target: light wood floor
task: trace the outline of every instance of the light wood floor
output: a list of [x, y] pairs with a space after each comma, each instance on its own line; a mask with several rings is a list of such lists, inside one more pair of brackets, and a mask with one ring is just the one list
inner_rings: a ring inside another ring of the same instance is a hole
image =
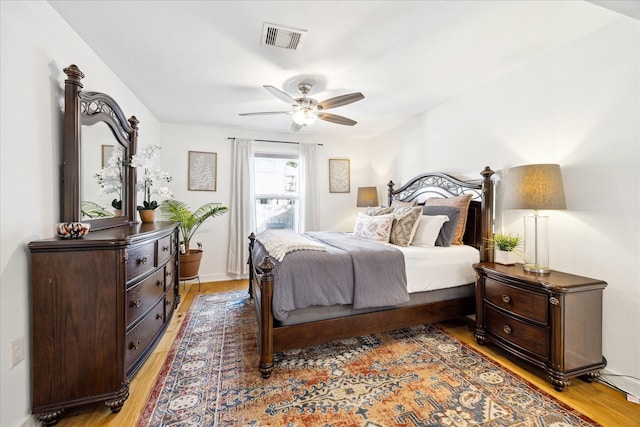
[[[460, 322], [447, 322], [444, 326], [449, 333], [506, 367], [536, 386], [604, 426], [640, 426], [640, 405], [628, 402], [624, 394], [599, 382], [589, 383], [573, 378], [570, 386], [560, 393], [553, 389], [542, 370], [511, 357], [505, 352], [490, 345], [484, 346], [478, 345], [468, 327]], [[199, 293], [197, 284], [180, 285], [181, 302], [162, 340], [144, 365], [130, 383], [130, 396], [119, 413], [113, 414], [100, 403], [85, 406], [68, 411], [57, 425], [63, 427], [110, 426], [114, 427], [135, 426], [172, 343], [195, 296], [201, 293], [223, 292], [247, 288], [247, 281], [230, 281], [224, 282], [203, 283]]]

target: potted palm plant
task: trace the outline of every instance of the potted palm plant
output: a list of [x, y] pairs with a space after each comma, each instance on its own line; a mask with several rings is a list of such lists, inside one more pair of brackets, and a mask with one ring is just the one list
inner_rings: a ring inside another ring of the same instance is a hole
[[184, 247], [184, 254], [181, 249], [180, 260], [180, 277], [184, 278], [197, 276], [202, 255], [202, 249], [190, 249], [190, 242], [195, 233], [202, 224], [209, 218], [219, 216], [228, 211], [228, 208], [219, 203], [208, 203], [200, 207], [193, 212], [186, 203], [173, 199], [169, 199], [162, 202], [160, 209], [167, 217], [170, 221], [180, 222], [180, 230]]
[[497, 233], [488, 241], [492, 245], [489, 249], [494, 249], [494, 261], [501, 264], [510, 265], [514, 264], [520, 260], [520, 255], [518, 249], [521, 244], [521, 240], [519, 235], [501, 233]]

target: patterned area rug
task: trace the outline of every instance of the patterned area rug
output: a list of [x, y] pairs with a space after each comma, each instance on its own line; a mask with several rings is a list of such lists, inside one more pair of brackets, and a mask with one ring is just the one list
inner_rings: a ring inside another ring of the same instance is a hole
[[474, 350], [438, 329], [428, 325], [334, 342], [277, 354], [275, 369], [270, 379], [264, 380], [257, 370], [256, 324], [252, 302], [244, 291], [221, 294], [201, 295], [194, 302], [172, 347], [137, 426], [444, 426], [453, 427], [476, 426], [592, 426], [597, 424], [507, 371]]

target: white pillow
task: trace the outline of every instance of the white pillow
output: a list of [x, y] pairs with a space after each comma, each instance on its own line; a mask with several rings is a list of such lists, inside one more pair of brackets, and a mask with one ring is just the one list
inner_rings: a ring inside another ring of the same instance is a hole
[[444, 223], [450, 221], [447, 215], [422, 215], [421, 220], [420, 220], [411, 245], [415, 246], [430, 247], [435, 246], [435, 242]]
[[379, 215], [375, 216], [370, 216], [360, 212], [358, 215], [353, 231], [353, 235], [372, 240], [385, 243], [389, 242], [392, 226], [394, 218], [394, 214]]

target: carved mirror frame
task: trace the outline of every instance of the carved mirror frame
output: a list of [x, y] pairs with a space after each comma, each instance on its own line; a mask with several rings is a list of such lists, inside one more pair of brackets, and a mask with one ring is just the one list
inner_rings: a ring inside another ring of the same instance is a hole
[[[77, 66], [73, 64], [63, 70], [67, 76], [65, 83], [65, 103], [62, 176], [62, 222], [90, 222], [92, 231], [134, 223], [136, 211], [136, 169], [130, 166], [130, 159], [136, 154], [139, 121], [133, 116], [127, 120], [122, 110], [115, 100], [105, 93], [82, 91], [83, 85], [81, 81], [84, 75]], [[106, 123], [112, 132], [117, 144], [123, 146], [123, 159], [125, 163], [122, 175], [122, 216], [83, 220], [81, 211], [82, 197], [82, 164], [82, 125], [91, 126], [102, 122]]]

